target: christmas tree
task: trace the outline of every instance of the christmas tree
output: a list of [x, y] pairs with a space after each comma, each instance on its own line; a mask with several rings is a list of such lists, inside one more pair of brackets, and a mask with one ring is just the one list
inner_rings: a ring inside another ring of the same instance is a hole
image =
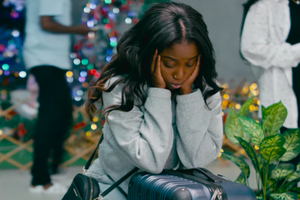
[[25, 12], [25, 0], [1, 0], [0, 3], [0, 84], [2, 90], [11, 90], [20, 87], [24, 86], [26, 74], [24, 66], [22, 62], [22, 47], [24, 36]]
[[72, 86], [73, 90], [74, 104], [79, 106], [83, 104], [87, 97], [87, 91], [90, 86], [95, 84], [95, 82], [100, 76], [101, 70], [111, 59], [116, 52], [116, 47], [119, 39], [123, 32], [137, 22], [141, 12], [141, 8], [144, 2], [140, 0], [132, 1], [134, 0], [106, 0], [102, 1], [94, 0], [90, 0], [83, 9], [82, 18], [82, 22], [88, 24], [86, 25], [94, 30], [94, 32], [90, 32], [87, 36], [75, 36], [75, 43], [73, 47], [73, 51], [70, 56], [73, 63], [73, 70], [68, 72], [67, 73], [67, 80]]

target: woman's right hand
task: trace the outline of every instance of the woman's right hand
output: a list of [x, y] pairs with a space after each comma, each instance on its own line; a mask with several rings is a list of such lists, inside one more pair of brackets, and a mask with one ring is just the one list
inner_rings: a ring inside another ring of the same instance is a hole
[[152, 87], [162, 88], [164, 89], [166, 88], [166, 84], [161, 74], [161, 68], [160, 64], [161, 58], [159, 54], [158, 56], [158, 51], [156, 50], [153, 57], [151, 65], [151, 75]]

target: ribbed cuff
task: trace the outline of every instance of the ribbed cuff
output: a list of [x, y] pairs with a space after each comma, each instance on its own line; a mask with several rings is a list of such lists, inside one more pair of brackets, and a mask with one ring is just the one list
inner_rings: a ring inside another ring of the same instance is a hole
[[170, 99], [171, 97], [171, 91], [167, 89], [157, 88], [152, 87], [148, 88], [148, 96], [151, 97], [166, 98]]

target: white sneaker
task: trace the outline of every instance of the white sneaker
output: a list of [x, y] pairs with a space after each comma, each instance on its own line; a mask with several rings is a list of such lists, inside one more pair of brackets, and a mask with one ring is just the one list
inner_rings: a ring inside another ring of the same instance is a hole
[[29, 192], [38, 194], [39, 193], [43, 193], [44, 189], [42, 185], [38, 185], [34, 187], [30, 186], [29, 188]]
[[68, 188], [66, 186], [59, 183], [53, 183], [52, 186], [51, 186], [45, 190], [46, 189], [43, 189], [43, 193], [46, 194], [64, 194], [66, 193]]
[[34, 187], [30, 187], [29, 190], [29, 192], [37, 194], [42, 194], [40, 193], [47, 194], [65, 194], [68, 188], [66, 186], [59, 183], [52, 183], [52, 184], [49, 188], [45, 189], [44, 188], [42, 185], [38, 185]]

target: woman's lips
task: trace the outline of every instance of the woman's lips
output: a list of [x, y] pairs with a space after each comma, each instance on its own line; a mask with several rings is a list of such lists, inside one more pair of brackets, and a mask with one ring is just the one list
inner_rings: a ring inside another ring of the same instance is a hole
[[177, 89], [181, 88], [182, 84], [168, 84], [171, 90], [172, 89]]

